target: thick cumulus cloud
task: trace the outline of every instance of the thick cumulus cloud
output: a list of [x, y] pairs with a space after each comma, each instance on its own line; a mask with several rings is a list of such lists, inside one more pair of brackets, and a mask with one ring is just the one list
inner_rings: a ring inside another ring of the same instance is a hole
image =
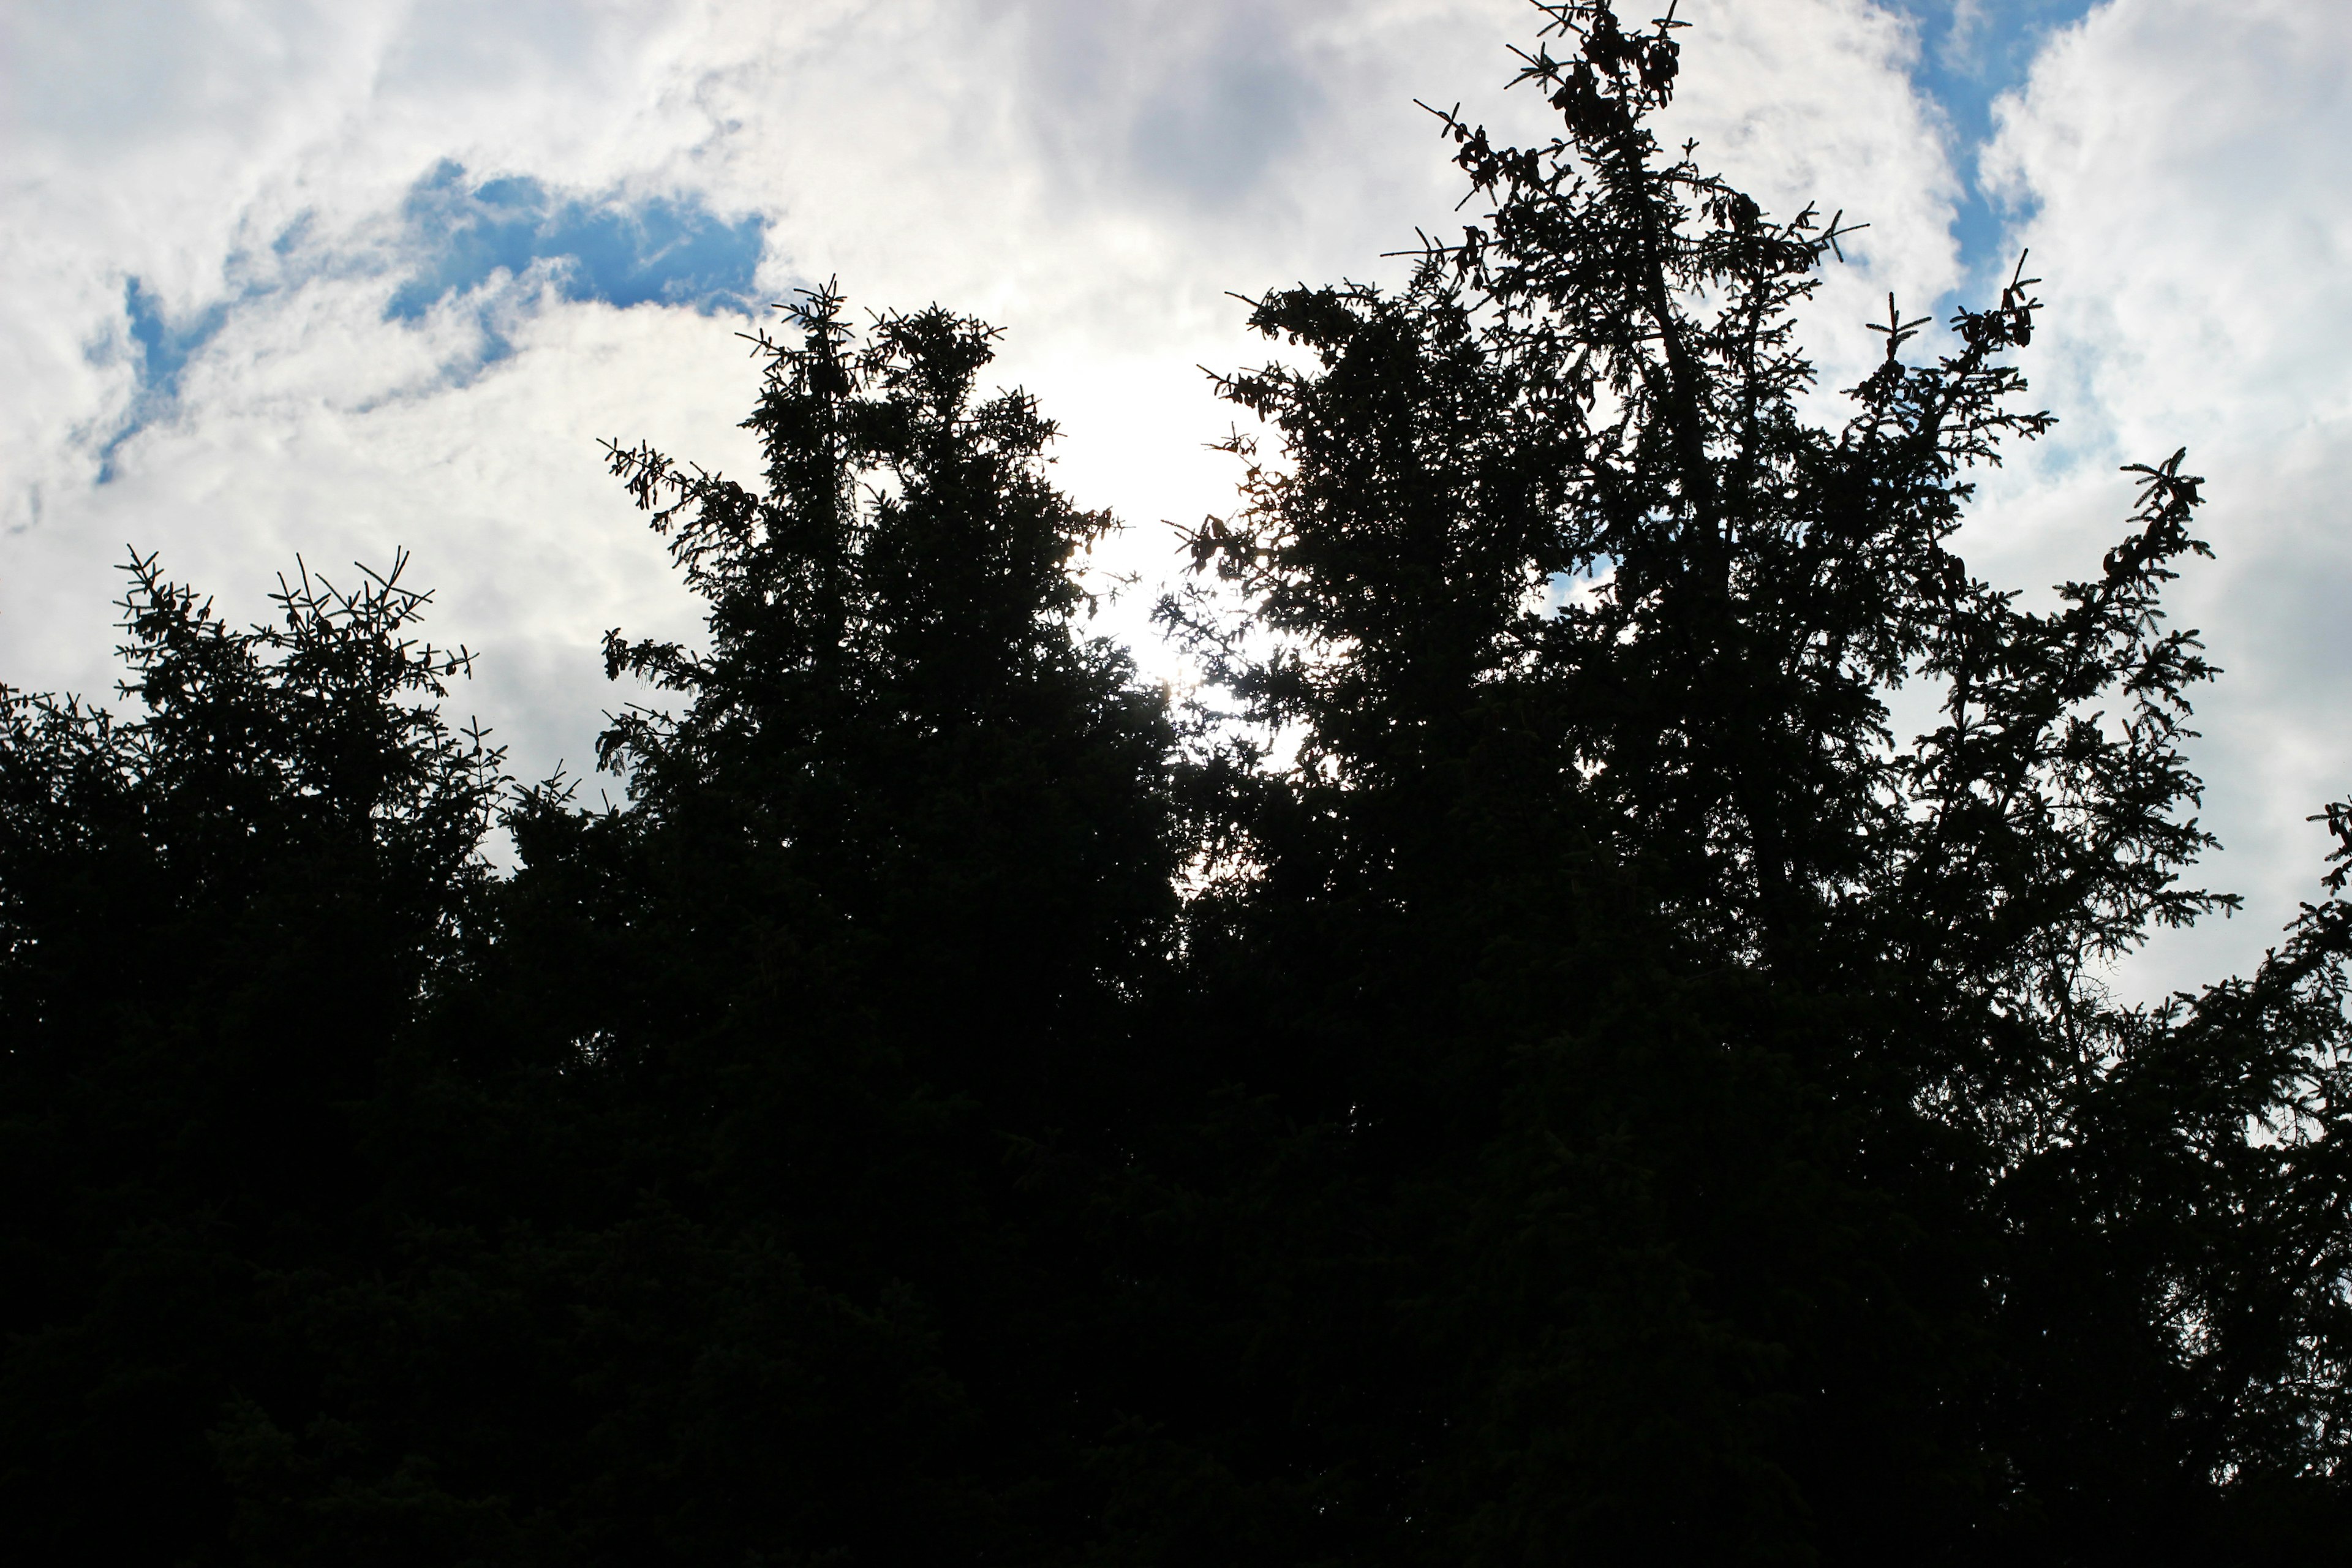
[[[15, 289], [0, 321], [0, 428], [14, 457], [0, 500], [0, 676], [22, 685], [108, 688], [112, 563], [134, 542], [249, 617], [297, 552], [330, 571], [406, 546], [438, 595], [436, 632], [483, 654], [467, 701], [510, 742], [524, 773], [585, 758], [600, 710], [635, 695], [604, 687], [593, 648], [605, 627], [684, 635], [695, 621], [653, 541], [602, 472], [597, 438], [646, 439], [721, 469], [746, 468], [744, 311], [833, 276], [861, 308], [945, 301], [1004, 327], [1003, 379], [1029, 386], [1063, 425], [1062, 482], [1134, 524], [1108, 563], [1157, 576], [1173, 559], [1160, 521], [1227, 506], [1231, 467], [1205, 448], [1231, 422], [1197, 372], [1262, 358], [1232, 297], [1300, 279], [1399, 277], [1416, 229], [1450, 226], [1461, 188], [1417, 97], [1528, 138], [1549, 133], [1534, 95], [1501, 90], [1539, 17], [1519, 0], [803, 0], [788, 6], [530, 0], [511, 4], [19, 0], [1, 14], [1, 248]], [[2232, 8], [2231, 26], [2167, 0], [1989, 5], [1975, 0], [1685, 0], [1687, 74], [1671, 129], [1780, 212], [1813, 203], [1866, 223], [1807, 319], [1827, 404], [1867, 366], [1887, 290], [1923, 306], [1967, 293], [2021, 241], [2052, 276], [2050, 342], [2033, 357], [2066, 439], [1989, 507], [1979, 547], [2033, 583], [2084, 568], [2121, 494], [2093, 470], [2178, 437], [2263, 478], [2221, 486], [2223, 572], [2194, 585], [2247, 719], [2230, 746], [2326, 748], [2302, 713], [2333, 648], [2322, 599], [2336, 559], [2313, 489], [2329, 444], [2323, 330], [2292, 328], [2292, 309], [2326, 307], [2314, 266], [2339, 231], [2288, 220], [2281, 174], [2326, 143], [2242, 159], [2315, 114], [2345, 29], [2325, 7]], [[2263, 871], [2308, 846], [2233, 834]]]
[[2137, 989], [2243, 966], [2272, 941], [2300, 899], [2312, 898], [2326, 836], [2304, 818], [2352, 788], [2352, 736], [2344, 724], [2352, 667], [2352, 530], [2335, 475], [2351, 452], [2352, 196], [2337, 166], [2352, 135], [2352, 11], [2295, 0], [2247, 0], [2223, 7], [2185, 0], [2117, 0], [2049, 38], [2021, 93], [2005, 102], [1985, 165], [2011, 205], [2032, 214], [2013, 237], [2028, 247], [2049, 308], [2029, 361], [2038, 395], [2066, 419], [2042, 452], [1991, 486], [1970, 546], [1975, 559], [2017, 581], [2042, 584], [2089, 570], [2129, 500], [2117, 464], [2155, 461], [2185, 445], [2189, 468], [2210, 479], [2202, 521], [2217, 559], [2191, 565], [2172, 595], [2178, 619], [2200, 629], [2223, 678], [2200, 702], [2196, 765], [2210, 784], [2204, 817], [2229, 847], [2203, 868], [2207, 881], [2247, 896], [2246, 915], [2158, 943], [2129, 978]]

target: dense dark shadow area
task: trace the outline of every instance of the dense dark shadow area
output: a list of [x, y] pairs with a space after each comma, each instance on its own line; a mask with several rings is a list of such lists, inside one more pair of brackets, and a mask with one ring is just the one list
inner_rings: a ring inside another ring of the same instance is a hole
[[[2315, 901], [2255, 973], [2143, 1008], [2101, 991], [2102, 962], [2228, 902], [2178, 880], [2199, 851], [2187, 696], [2215, 673], [2160, 610], [2200, 499], [2180, 455], [2129, 471], [2119, 542], [2046, 612], [1974, 575], [1951, 548], [1975, 468], [2046, 427], [2013, 364], [2041, 307], [2021, 272], [1928, 363], [1899, 310], [1843, 426], [1806, 424], [1790, 319], [1837, 248], [1836, 220], [1772, 216], [1649, 133], [1676, 79], [1678, 28], [1559, 4], [1520, 78], [1560, 114], [1559, 141], [1517, 150], [1438, 116], [1483, 215], [1396, 290], [1297, 286], [1255, 303], [1279, 362], [1218, 383], [1250, 420], [1238, 507], [1191, 535], [1192, 576], [1160, 613], [1210, 679], [1180, 705], [1089, 627], [1078, 557], [1109, 526], [1047, 481], [1051, 425], [1025, 395], [989, 390], [992, 331], [939, 308], [854, 322], [829, 289], [789, 308], [751, 414], [765, 470], [749, 486], [639, 446], [607, 457], [709, 608], [700, 647], [609, 637], [607, 672], [636, 685], [600, 746], [627, 800], [588, 810], [560, 783], [517, 790], [494, 747], [440, 715], [467, 657], [426, 646], [404, 574], [282, 584], [277, 622], [238, 630], [148, 559], [131, 565], [122, 713], [9, 691], [0, 727], [0, 1535], [12, 1563], [2315, 1563], [2352, 1551], [2347, 1016], [2352, 810]], [[1931, 734], [1889, 730], [1895, 687], [1935, 694]]]

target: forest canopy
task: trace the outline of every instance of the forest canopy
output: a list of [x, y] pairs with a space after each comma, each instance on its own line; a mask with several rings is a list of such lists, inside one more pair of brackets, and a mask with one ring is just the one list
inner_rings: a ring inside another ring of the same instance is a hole
[[1202, 675], [1181, 700], [1099, 630], [1079, 567], [1116, 521], [1052, 483], [1047, 412], [990, 381], [994, 330], [942, 306], [857, 317], [832, 287], [800, 295], [756, 341], [758, 474], [737, 480], [639, 443], [604, 453], [706, 610], [698, 643], [608, 636], [616, 710], [596, 750], [626, 797], [590, 806], [562, 780], [518, 787], [491, 739], [443, 715], [471, 656], [426, 644], [405, 559], [338, 587], [305, 569], [280, 584], [275, 621], [240, 629], [149, 556], [131, 562], [120, 710], [0, 688], [1, 1520], [17, 1563], [2315, 1563], [2352, 1550], [2352, 806], [2314, 805], [2339, 843], [2300, 917], [2252, 973], [2137, 1005], [2102, 984], [2113, 959], [2234, 901], [2183, 880], [2202, 850], [2189, 699], [2217, 674], [2162, 595], [2193, 557], [2201, 484], [2177, 450], [2119, 475], [2116, 542], [2045, 603], [1976, 575], [1956, 549], [1978, 475], [2049, 427], [2021, 374], [2042, 304], [2025, 269], [1932, 340], [1891, 300], [1883, 357], [1826, 424], [1794, 319], [1839, 254], [1843, 217], [1773, 213], [1655, 135], [1687, 35], [1581, 1], [1541, 5], [1515, 83], [1557, 115], [1553, 139], [1520, 147], [1438, 113], [1475, 221], [1425, 245], [1401, 287], [1297, 284], [1249, 303], [1271, 360], [1214, 379], [1235, 417], [1236, 503], [1192, 531], [1156, 624]]

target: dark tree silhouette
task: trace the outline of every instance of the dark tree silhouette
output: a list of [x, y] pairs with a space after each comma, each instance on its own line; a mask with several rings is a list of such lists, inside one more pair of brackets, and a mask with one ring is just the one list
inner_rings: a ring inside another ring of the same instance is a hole
[[[685, 699], [675, 717], [634, 709], [604, 737], [603, 756], [631, 780], [627, 810], [583, 819], [542, 801], [518, 824], [528, 863], [515, 890], [528, 914], [586, 922], [601, 973], [573, 973], [547, 1008], [626, 1096], [633, 1131], [667, 1195], [717, 1246], [785, 1254], [841, 1312], [892, 1336], [883, 1386], [848, 1384], [823, 1413], [771, 1406], [693, 1414], [724, 1434], [667, 1496], [626, 1504], [636, 1526], [667, 1518], [678, 1558], [835, 1548], [881, 1562], [976, 1550], [1029, 1557], [1083, 1537], [1085, 1511], [1069, 1500], [1084, 1446], [1106, 1417], [1081, 1173], [1117, 1163], [1139, 1089], [1134, 1005], [1171, 956], [1177, 840], [1166, 795], [1174, 738], [1157, 689], [1137, 684], [1125, 652], [1080, 634], [1074, 558], [1110, 521], [1074, 508], [1044, 477], [1052, 428], [1024, 394], [982, 395], [993, 332], [941, 310], [880, 317], [860, 339], [828, 290], [789, 310], [798, 341], [760, 343], [769, 368], [753, 417], [768, 468], [758, 492], [636, 447], [611, 458], [709, 606], [708, 651], [609, 638], [608, 666]], [[642, 1496], [630, 1453], [613, 1495]]]
[[[437, 1164], [410, 1186], [404, 1279], [352, 1311], [345, 1449], [301, 1449], [249, 1511], [268, 1553], [333, 1558], [352, 1542], [456, 1538], [493, 1559], [629, 1563], [1059, 1559], [1088, 1536], [1086, 1448], [1107, 1426], [1117, 1363], [1091, 1208], [1147, 1090], [1138, 1005], [1171, 961], [1178, 840], [1167, 795], [1174, 731], [1122, 651], [1082, 634], [1073, 558], [1109, 521], [1075, 509], [1044, 479], [1051, 427], [1024, 395], [980, 393], [993, 334], [942, 310], [879, 318], [861, 339], [826, 291], [791, 310], [792, 340], [758, 340], [767, 373], [751, 418], [767, 463], [759, 489], [616, 444], [610, 458], [709, 605], [706, 648], [608, 638], [608, 664], [677, 703], [620, 713], [601, 754], [630, 784], [625, 806], [583, 812], [561, 785], [530, 792], [509, 816], [522, 863], [497, 897], [497, 922], [422, 1028], [436, 1121], [408, 1134]], [[382, 1345], [406, 1346], [396, 1388], [383, 1386]], [[373, 1522], [339, 1505], [355, 1489], [371, 1499]]]
[[226, 1531], [229, 1510], [212, 1440], [250, 1402], [315, 1409], [318, 1368], [282, 1332], [282, 1311], [318, 1269], [365, 1268], [382, 1243], [368, 1110], [404, 1028], [481, 905], [488, 871], [477, 852], [501, 789], [499, 752], [446, 728], [435, 705], [467, 659], [414, 640], [425, 596], [401, 584], [402, 563], [346, 593], [306, 574], [280, 586], [278, 624], [236, 631], [147, 558], [133, 557], [125, 621], [131, 717], [9, 692], [0, 721], [0, 1160], [4, 1160], [6, 1359], [0, 1365], [0, 1508], [26, 1561], [175, 1561]]
[[[1241, 506], [1189, 534], [1193, 577], [1160, 611], [1212, 680], [1181, 713], [1087, 624], [1080, 558], [1110, 524], [1047, 482], [1051, 426], [1024, 395], [984, 390], [993, 332], [939, 308], [852, 327], [829, 287], [761, 336], [756, 486], [613, 442], [606, 457], [708, 607], [701, 646], [607, 637], [607, 673], [650, 688], [602, 737], [625, 802], [585, 810], [563, 783], [509, 792], [494, 750], [436, 715], [455, 657], [411, 640], [423, 600], [389, 574], [356, 594], [286, 584], [283, 625], [235, 633], [142, 559], [129, 602], [131, 718], [11, 693], [0, 738], [0, 1168], [6, 1175], [0, 1514], [18, 1558], [266, 1563], [2323, 1562], [2345, 1554], [2352, 1243], [2346, 1115], [2352, 805], [2326, 812], [2341, 847], [2317, 899], [2252, 975], [2142, 1006], [2102, 989], [2106, 962], [2234, 900], [2181, 882], [2200, 851], [2189, 694], [2215, 673], [2160, 596], [2199, 542], [2184, 454], [2126, 470], [2137, 503], [2114, 550], [2039, 611], [1954, 552], [1974, 469], [2048, 427], [2014, 365], [2042, 307], [2025, 273], [1935, 341], [1895, 306], [1843, 424], [1815, 424], [1791, 321], [1839, 250], [1840, 218], [1776, 217], [1650, 132], [1677, 78], [1680, 24], [1555, 3], [1517, 79], [1559, 113], [1559, 138], [1521, 149], [1437, 115], [1483, 211], [1458, 240], [1425, 242], [1405, 286], [1276, 289], [1252, 313], [1285, 358], [1216, 384], [1247, 416]], [[518, 864], [495, 876], [479, 847], [501, 808]]]
[[[1562, 116], [1559, 140], [1518, 150], [1440, 114], [1487, 216], [1425, 253], [1405, 290], [1301, 288], [1267, 294], [1252, 321], [1309, 356], [1220, 384], [1277, 435], [1281, 462], [1249, 461], [1245, 509], [1192, 536], [1228, 598], [1199, 587], [1163, 606], [1263, 730], [1295, 739], [1297, 765], [1234, 795], [1228, 879], [1196, 908], [1226, 1026], [1256, 1036], [1237, 1059], [1293, 1121], [1257, 1179], [1290, 1194], [1306, 1231], [1260, 1255], [1267, 1352], [1245, 1374], [1266, 1481], [1293, 1495], [1333, 1557], [1402, 1540], [1444, 1562], [1654, 1554], [1859, 1562], [1902, 1538], [1918, 1558], [2235, 1556], [2273, 1529], [2283, 1553], [2340, 1542], [2345, 1338], [2343, 904], [2314, 908], [2254, 977], [2148, 1009], [2118, 1005], [2098, 985], [2100, 962], [2231, 900], [2179, 884], [2199, 850], [2186, 692], [2213, 672], [2158, 608], [2200, 496], [2179, 455], [2131, 472], [2141, 501], [2122, 542], [2048, 614], [1975, 578], [1950, 548], [1976, 466], [2046, 427], [2010, 361], [2041, 306], [2021, 274], [1929, 363], [1905, 357], [1925, 323], [1889, 305], [1885, 357], [1838, 429], [1806, 425], [1790, 317], [1838, 243], [1838, 219], [1775, 218], [1649, 132], [1676, 79], [1678, 23], [1627, 33], [1606, 5], [1565, 4], [1519, 76]], [[1887, 698], [1905, 684], [1935, 693], [1943, 721], [1915, 742], [1891, 732]]]

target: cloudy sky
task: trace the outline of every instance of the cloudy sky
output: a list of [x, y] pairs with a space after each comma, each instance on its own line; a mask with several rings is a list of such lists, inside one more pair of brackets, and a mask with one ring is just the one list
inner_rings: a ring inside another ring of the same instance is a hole
[[[1131, 523], [1118, 563], [1156, 575], [1172, 562], [1161, 521], [1224, 509], [1232, 470], [1202, 447], [1230, 424], [1197, 371], [1258, 358], [1228, 291], [1397, 272], [1381, 255], [1448, 221], [1460, 190], [1416, 96], [1532, 132], [1541, 106], [1499, 90], [1537, 19], [1522, 0], [6, 0], [0, 48], [0, 679], [22, 688], [108, 690], [118, 563], [134, 543], [250, 619], [297, 552], [330, 574], [411, 549], [414, 580], [437, 588], [433, 630], [482, 655], [460, 702], [499, 730], [526, 776], [586, 762], [608, 689], [594, 651], [604, 628], [690, 634], [694, 610], [598, 458], [598, 437], [637, 438], [741, 473], [754, 370], [734, 335], [793, 288], [834, 276], [859, 307], [950, 302], [1006, 329], [1002, 370], [1063, 424], [1063, 482]], [[2157, 945], [2121, 978], [2137, 993], [2242, 966], [2312, 890], [2323, 838], [2303, 817], [2351, 787], [2352, 559], [2335, 465], [2352, 456], [2352, 8], [2316, 0], [1683, 0], [1686, 67], [1675, 132], [1779, 211], [1813, 200], [1872, 225], [1807, 321], [1827, 386], [1847, 385], [1875, 351], [1861, 322], [1888, 290], [1939, 310], [1975, 298], [2028, 245], [2050, 309], [2027, 366], [2060, 431], [1986, 484], [1964, 545], [1974, 566], [2029, 590], [2093, 569], [2129, 501], [2115, 467], [2189, 447], [2219, 560], [2192, 571], [2174, 601], [2229, 673], [2201, 705], [2208, 817], [2230, 844], [2208, 876], [2248, 896], [2248, 916]]]

